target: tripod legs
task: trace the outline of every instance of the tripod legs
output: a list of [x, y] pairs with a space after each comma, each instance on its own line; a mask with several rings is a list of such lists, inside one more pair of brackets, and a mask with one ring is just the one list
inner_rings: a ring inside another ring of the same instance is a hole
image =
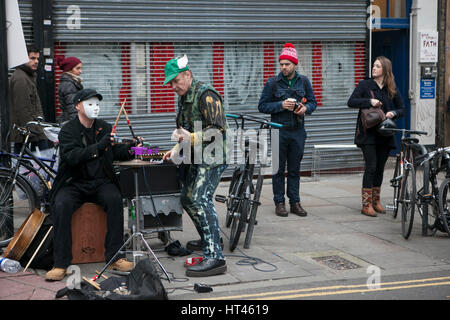
[[[133, 233], [133, 235], [129, 238], [127, 240], [110, 260], [103, 268], [98, 274], [97, 279], [101, 277], [101, 276], [104, 272], [116, 259], [116, 258], [122, 251], [132, 240], [136, 240], [137, 241], [132, 243], [137, 244], [140, 239], [144, 244], [146, 248], [150, 253], [158, 264], [161, 269], [166, 276], [168, 281], [170, 282], [170, 278], [167, 272], [148, 244], [141, 233], [137, 232], [138, 233]], [[135, 253], [136, 252], [141, 252], [135, 250], [131, 252], [133, 252], [134, 258], [136, 258]], [[136, 261], [133, 261], [135, 264], [136, 266]], [[134, 248], [136, 248], [137, 247], [135, 245]], [[137, 246], [138, 249], [140, 247], [138, 246]]]

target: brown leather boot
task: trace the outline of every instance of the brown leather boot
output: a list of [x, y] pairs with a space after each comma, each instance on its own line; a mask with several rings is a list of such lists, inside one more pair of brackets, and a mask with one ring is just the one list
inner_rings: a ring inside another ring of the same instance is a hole
[[375, 211], [382, 214], [385, 214], [386, 212], [382, 205], [381, 206], [380, 199], [381, 187], [373, 187], [372, 190], [372, 204]]
[[368, 216], [374, 217], [378, 216], [372, 205], [372, 189], [370, 188], [362, 188], [362, 208], [361, 213]]
[[277, 216], [286, 217], [288, 216], [288, 212], [287, 211], [284, 203], [280, 203], [276, 205], [275, 212]]
[[307, 212], [303, 209], [299, 201], [298, 203], [292, 204], [290, 207], [290, 213], [293, 213], [299, 216], [303, 217], [307, 216]]

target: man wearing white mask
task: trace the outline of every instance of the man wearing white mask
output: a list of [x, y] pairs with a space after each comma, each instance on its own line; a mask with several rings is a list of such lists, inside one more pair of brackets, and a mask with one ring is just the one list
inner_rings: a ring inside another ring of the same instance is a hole
[[[107, 231], [105, 241], [105, 261], [110, 261], [123, 244], [124, 223], [122, 198], [113, 165], [113, 160], [128, 160], [133, 158], [129, 148], [133, 145], [121, 144], [114, 144], [111, 124], [98, 118], [102, 96], [93, 89], [83, 89], [74, 96], [74, 102], [79, 116], [66, 123], [59, 133], [60, 151], [60, 162], [57, 176], [50, 196], [51, 204], [51, 217], [53, 221], [54, 233], [54, 268], [46, 274], [46, 279], [52, 281], [62, 280], [66, 274], [67, 267], [71, 264], [72, 252], [71, 218], [73, 213], [87, 201], [97, 203], [103, 207], [107, 215]], [[122, 254], [117, 256], [117, 260], [108, 267], [112, 269], [122, 271], [130, 271], [133, 267], [133, 263], [126, 260]]]

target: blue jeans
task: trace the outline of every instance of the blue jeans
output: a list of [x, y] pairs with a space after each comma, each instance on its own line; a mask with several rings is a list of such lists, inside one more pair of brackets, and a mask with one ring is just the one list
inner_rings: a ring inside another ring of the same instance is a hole
[[300, 202], [299, 185], [300, 187], [300, 164], [303, 157], [306, 135], [304, 127], [292, 130], [279, 130], [279, 167], [277, 173], [272, 178], [272, 183], [275, 205], [281, 203], [285, 203], [285, 169], [287, 165], [287, 194], [290, 204]]

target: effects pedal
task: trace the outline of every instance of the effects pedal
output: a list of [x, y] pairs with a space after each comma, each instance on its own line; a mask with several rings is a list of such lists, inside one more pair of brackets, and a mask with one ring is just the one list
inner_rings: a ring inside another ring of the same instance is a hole
[[195, 283], [194, 286], [194, 290], [199, 293], [205, 293], [213, 291], [212, 287], [209, 286], [203, 283]]

